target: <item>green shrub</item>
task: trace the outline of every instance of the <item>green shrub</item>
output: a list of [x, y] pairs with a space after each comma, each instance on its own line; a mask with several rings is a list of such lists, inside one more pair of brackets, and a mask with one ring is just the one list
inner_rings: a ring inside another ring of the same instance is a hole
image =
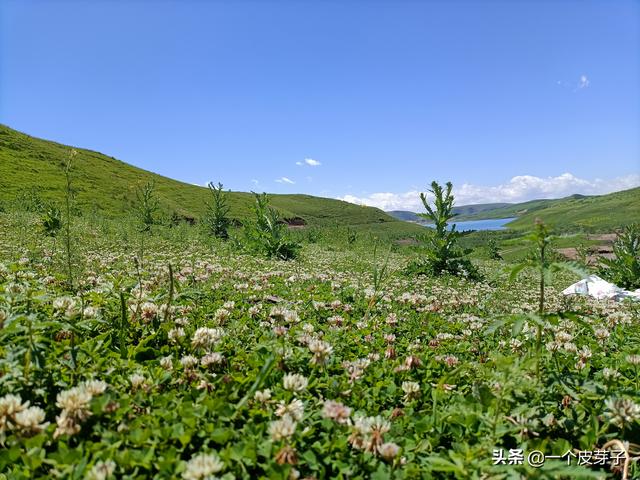
[[203, 218], [203, 222], [209, 234], [215, 237], [226, 240], [229, 236], [228, 231], [230, 224], [230, 220], [228, 216], [230, 209], [228, 205], [226, 195], [222, 190], [223, 186], [220, 182], [216, 187], [211, 181], [208, 185], [211, 195], [211, 202], [206, 202], [206, 210]]
[[46, 210], [44, 214], [41, 219], [41, 224], [43, 233], [47, 236], [52, 237], [56, 237], [58, 233], [62, 227], [62, 216], [60, 210], [55, 205], [50, 205]]
[[294, 259], [297, 255], [300, 247], [299, 243], [293, 241], [289, 238], [286, 225], [283, 223], [277, 210], [269, 205], [269, 200], [266, 193], [258, 194], [254, 192], [255, 197], [254, 212], [255, 216], [255, 220], [245, 226], [245, 233], [249, 246], [252, 250], [260, 252], [270, 258], [277, 258], [285, 260]]
[[137, 204], [136, 211], [140, 224], [141, 231], [146, 232], [151, 231], [152, 226], [157, 223], [156, 216], [159, 209], [159, 202], [155, 194], [155, 184], [152, 182], [148, 182], [143, 186], [137, 188], [136, 193]]
[[614, 259], [602, 259], [600, 272], [603, 277], [621, 287], [629, 289], [633, 289], [640, 288], [640, 224], [632, 224], [625, 227], [618, 234], [613, 246]]

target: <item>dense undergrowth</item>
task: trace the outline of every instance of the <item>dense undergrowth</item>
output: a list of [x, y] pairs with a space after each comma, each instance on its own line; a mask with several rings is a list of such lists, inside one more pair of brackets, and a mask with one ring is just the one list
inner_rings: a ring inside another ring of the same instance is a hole
[[[237, 251], [232, 242], [220, 242], [203, 237], [197, 227], [157, 228], [148, 235], [123, 222], [79, 220], [74, 224], [72, 258], [66, 259], [64, 241], [42, 234], [39, 219], [28, 213], [0, 213], [0, 442], [0, 472], [8, 478], [454, 478], [620, 478], [624, 464], [576, 465], [580, 451], [602, 451], [616, 439], [632, 454], [640, 438], [640, 332], [638, 305], [562, 297], [558, 292], [577, 278], [562, 271], [545, 288], [547, 314], [538, 317], [538, 281], [535, 270], [524, 270], [516, 281], [509, 281], [509, 266], [502, 261], [476, 260], [484, 280], [477, 282], [446, 276], [438, 278], [406, 276], [405, 268], [416, 254], [393, 246], [383, 259], [373, 255], [374, 239], [332, 235], [323, 229], [306, 239], [297, 259], [287, 262], [256, 257]], [[548, 459], [540, 469], [528, 464], [494, 465], [494, 450], [541, 451], [548, 456], [577, 455], [569, 466], [564, 458]], [[628, 461], [628, 478], [640, 476], [637, 462]], [[66, 270], [69, 259], [76, 282], [70, 291]], [[541, 351], [537, 352], [537, 322], [541, 322]], [[141, 235], [146, 235], [143, 259], [138, 248]]]

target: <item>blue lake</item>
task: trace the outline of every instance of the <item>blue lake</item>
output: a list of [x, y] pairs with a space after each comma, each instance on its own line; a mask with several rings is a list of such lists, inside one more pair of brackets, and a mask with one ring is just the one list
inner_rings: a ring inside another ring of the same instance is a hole
[[[505, 225], [515, 219], [517, 217], [510, 217], [512, 218], [493, 219], [489, 219], [469, 221], [451, 222], [456, 224], [456, 231], [483, 230], [502, 230], [506, 229]], [[433, 225], [426, 224], [427, 227], [431, 227]]]

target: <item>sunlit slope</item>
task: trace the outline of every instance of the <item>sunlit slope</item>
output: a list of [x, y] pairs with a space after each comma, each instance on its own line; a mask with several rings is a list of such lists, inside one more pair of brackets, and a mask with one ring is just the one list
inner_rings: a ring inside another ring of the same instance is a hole
[[[130, 213], [134, 204], [136, 187], [150, 181], [154, 181], [163, 212], [197, 219], [201, 214], [209, 194], [206, 188], [181, 182], [144, 170], [103, 154], [85, 149], [73, 147], [78, 152], [73, 163], [73, 186], [76, 191], [76, 203], [85, 211], [93, 210], [110, 217], [119, 217]], [[61, 201], [64, 189], [63, 167], [72, 147], [33, 137], [0, 124], [0, 201], [8, 203], [35, 189], [47, 200]], [[397, 229], [404, 232], [419, 232], [420, 228], [395, 219], [379, 209], [360, 206], [338, 200], [304, 195], [274, 195], [270, 196], [273, 204], [287, 218], [302, 218], [308, 225], [350, 225], [362, 227], [368, 225], [387, 231]], [[241, 220], [250, 215], [253, 198], [250, 193], [232, 192], [230, 196], [231, 216]], [[207, 176], [224, 179], [224, 174], [213, 171]]]

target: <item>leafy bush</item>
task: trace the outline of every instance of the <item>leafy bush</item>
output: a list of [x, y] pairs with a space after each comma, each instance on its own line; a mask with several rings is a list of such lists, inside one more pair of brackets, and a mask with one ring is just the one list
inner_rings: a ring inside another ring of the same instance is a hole
[[49, 205], [41, 219], [41, 224], [43, 233], [47, 236], [52, 237], [56, 237], [58, 233], [62, 227], [62, 217], [60, 209], [53, 205]]
[[503, 258], [499, 250], [498, 244], [495, 239], [492, 238], [488, 240], [487, 245], [487, 252], [490, 259], [497, 260], [502, 260]]
[[285, 260], [293, 259], [297, 256], [300, 245], [289, 238], [286, 225], [283, 223], [277, 210], [269, 205], [269, 200], [266, 193], [258, 194], [254, 192], [255, 198], [254, 210], [255, 218], [254, 222], [247, 224], [245, 228], [245, 234], [250, 247], [254, 250], [262, 253], [270, 258], [277, 258]]
[[411, 263], [408, 268], [409, 273], [437, 276], [447, 274], [462, 276], [473, 279], [478, 279], [480, 275], [477, 269], [468, 259], [463, 257], [471, 251], [458, 248], [457, 241], [461, 234], [455, 230], [455, 224], [448, 228], [449, 222], [454, 216], [453, 211], [454, 199], [451, 182], [447, 182], [446, 191], [434, 180], [429, 191], [435, 196], [433, 208], [428, 202], [425, 194], [421, 193], [420, 197], [427, 213], [420, 215], [433, 223], [434, 231], [425, 238], [427, 246], [424, 257]]
[[211, 182], [207, 185], [211, 193], [211, 202], [206, 202], [206, 209], [203, 221], [208, 232], [215, 237], [222, 239], [228, 239], [228, 229], [230, 225], [230, 220], [228, 216], [230, 209], [228, 205], [226, 196], [222, 189], [223, 185], [220, 183], [216, 186]]
[[640, 224], [633, 224], [627, 226], [618, 234], [613, 246], [614, 259], [601, 259], [602, 266], [601, 271], [602, 276], [621, 287], [629, 289], [633, 289], [640, 288]]

